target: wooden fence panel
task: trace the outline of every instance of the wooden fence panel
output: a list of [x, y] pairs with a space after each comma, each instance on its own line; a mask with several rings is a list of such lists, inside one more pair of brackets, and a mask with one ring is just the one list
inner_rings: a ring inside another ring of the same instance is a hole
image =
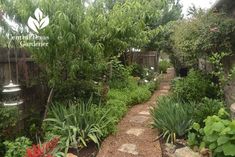
[[128, 60], [129, 64], [135, 63], [139, 64], [143, 67], [148, 68], [154, 67], [156, 69], [158, 68], [159, 56], [159, 54], [155, 51], [149, 51], [147, 52], [130, 52], [128, 55]]
[[[30, 118], [34, 118], [34, 115], [41, 116], [43, 115], [43, 113], [47, 98], [48, 94], [48, 90], [47, 83], [40, 80], [39, 79], [40, 73], [40, 69], [38, 65], [34, 62], [27, 51], [26, 51], [22, 49], [15, 49], [17, 50], [11, 49], [10, 52], [10, 62], [11, 70], [9, 70], [8, 57], [8, 49], [6, 48], [0, 48], [0, 87], [1, 91], [3, 86], [9, 83], [10, 79], [10, 72], [12, 75], [12, 79], [14, 83], [18, 82], [21, 86], [22, 92], [21, 92], [24, 103], [20, 106], [21, 114], [21, 125], [22, 130], [25, 122], [26, 124], [27, 122]], [[15, 56], [15, 51], [17, 53], [18, 59], [16, 63]], [[0, 91], [0, 96], [2, 93], [2, 91], [1, 93]], [[17, 69], [18, 71], [18, 76], [17, 73]], [[1, 100], [0, 100], [1, 103], [3, 101]]]

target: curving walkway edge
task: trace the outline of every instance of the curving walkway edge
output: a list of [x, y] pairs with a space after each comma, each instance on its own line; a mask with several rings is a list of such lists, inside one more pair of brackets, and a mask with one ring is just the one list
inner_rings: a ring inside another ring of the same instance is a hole
[[118, 125], [118, 129], [115, 135], [111, 135], [104, 140], [98, 153], [96, 157], [162, 157], [162, 153], [159, 141], [154, 141], [157, 137], [157, 131], [150, 128], [151, 117], [149, 113], [149, 109], [156, 104], [156, 99], [161, 95], [167, 95], [170, 88], [170, 82], [174, 77], [174, 69], [168, 69], [167, 74], [164, 75], [162, 80], [160, 86], [159, 90], [155, 91], [150, 100], [144, 103], [135, 106], [130, 109], [124, 118], [120, 121]]

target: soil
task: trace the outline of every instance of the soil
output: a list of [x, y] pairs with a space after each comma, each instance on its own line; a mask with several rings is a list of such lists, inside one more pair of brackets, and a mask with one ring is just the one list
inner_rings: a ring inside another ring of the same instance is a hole
[[78, 156], [79, 157], [95, 157], [98, 151], [97, 145], [94, 143], [90, 143], [87, 145], [88, 146], [84, 148], [79, 151], [79, 152], [78, 154], [76, 149], [72, 149], [71, 147], [71, 150], [70, 148], [68, 152]]
[[[161, 95], [167, 95], [170, 88], [170, 82], [172, 78], [173, 80], [174, 74], [174, 69], [168, 69], [168, 72], [163, 77], [159, 90], [155, 91], [153, 95], [149, 101], [135, 106], [130, 109], [124, 118], [120, 121], [118, 125], [118, 129], [115, 135], [111, 135], [104, 140], [98, 153], [96, 157], [134, 157], [132, 156], [139, 157], [162, 157], [162, 152], [160, 144], [160, 141], [156, 140], [158, 135], [157, 130], [152, 129], [150, 125], [151, 121], [151, 116], [146, 114], [141, 116], [140, 113], [144, 113], [148, 112], [151, 107], [156, 105], [156, 99]], [[127, 131], [131, 129], [140, 129], [145, 131], [138, 136], [131, 134], [127, 134]], [[139, 122], [137, 117], [149, 117], [146, 121], [142, 119]], [[123, 149], [122, 148], [127, 145], [129, 145], [129, 151], [127, 148]]]

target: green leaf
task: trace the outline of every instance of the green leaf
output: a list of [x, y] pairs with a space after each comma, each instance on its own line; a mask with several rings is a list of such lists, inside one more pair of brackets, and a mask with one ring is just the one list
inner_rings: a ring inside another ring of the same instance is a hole
[[216, 143], [213, 143], [209, 145], [209, 149], [213, 150], [217, 147]]
[[194, 130], [199, 131], [200, 127], [201, 128], [199, 123], [194, 123], [193, 125], [193, 129], [196, 129]]
[[217, 140], [219, 136], [220, 135], [214, 134], [210, 135], [205, 136], [205, 140], [209, 142], [213, 142], [217, 141]]
[[226, 136], [220, 136], [217, 141], [217, 142], [219, 146], [226, 143], [230, 140], [230, 138]]
[[224, 144], [222, 147], [223, 151], [226, 156], [235, 156], [235, 148], [234, 150], [235, 146], [235, 145], [229, 142], [229, 143]]

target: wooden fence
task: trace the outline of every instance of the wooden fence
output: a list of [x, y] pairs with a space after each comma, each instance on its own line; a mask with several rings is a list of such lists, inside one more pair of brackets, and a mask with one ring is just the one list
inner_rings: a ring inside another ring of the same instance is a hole
[[[11, 72], [13, 82], [21, 85], [21, 89], [22, 89], [21, 93], [24, 103], [19, 107], [21, 111], [21, 115], [20, 117], [22, 121], [21, 125], [24, 125], [25, 119], [29, 118], [29, 117], [33, 118], [32, 114], [39, 116], [43, 115], [44, 108], [48, 94], [48, 89], [46, 83], [44, 83], [39, 79], [40, 73], [40, 68], [34, 62], [27, 51], [23, 49], [10, 49], [10, 63], [11, 69], [9, 69], [8, 59], [8, 55], [9, 49], [5, 48], [0, 48], [0, 86], [1, 92], [0, 90], [0, 95], [2, 95], [2, 90], [3, 86], [9, 83], [10, 79], [10, 74]], [[16, 54], [18, 57], [17, 62], [15, 56]], [[1, 99], [0, 102], [2, 101]]]
[[160, 54], [155, 51], [149, 51], [145, 52], [131, 52], [127, 53], [126, 57], [128, 58], [128, 63], [129, 65], [135, 63], [139, 64], [143, 67], [148, 68], [154, 67], [156, 70], [158, 67], [159, 58], [160, 56], [158, 55]]

